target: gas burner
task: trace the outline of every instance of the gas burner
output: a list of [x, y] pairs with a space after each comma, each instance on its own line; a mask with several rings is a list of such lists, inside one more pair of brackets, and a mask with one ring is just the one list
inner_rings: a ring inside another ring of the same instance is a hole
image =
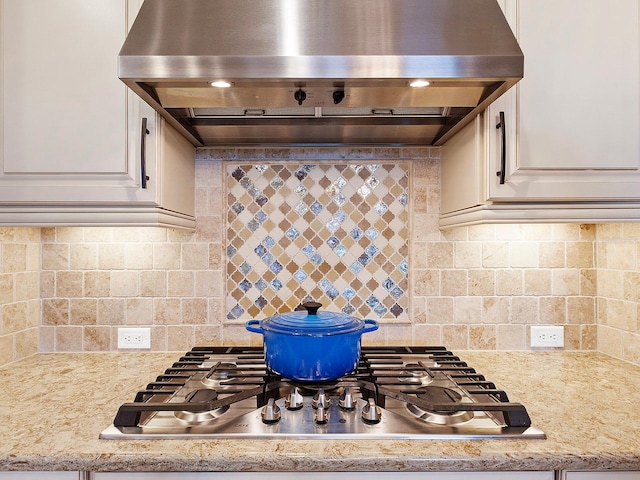
[[291, 381], [291, 385], [295, 386], [302, 395], [315, 395], [318, 391], [322, 390], [324, 392], [332, 392], [336, 390], [340, 387], [340, 381], [315, 382], [311, 382]]
[[211, 369], [202, 379], [202, 384], [208, 387], [218, 387], [224, 382], [232, 378], [231, 372], [237, 370], [237, 365], [234, 363], [218, 363], [211, 368]]
[[429, 385], [433, 380], [432, 376], [428, 372], [424, 366], [417, 363], [408, 363], [403, 367], [402, 372], [403, 376], [399, 377], [400, 382], [414, 385]]
[[[221, 408], [213, 410], [201, 412], [185, 411], [178, 411], [174, 412], [175, 417], [185, 422], [192, 424], [206, 424], [211, 422], [222, 416], [223, 414], [229, 410], [229, 405]], [[207, 402], [215, 400], [218, 398], [218, 394], [215, 390], [207, 389], [199, 389], [191, 393], [185, 400], [189, 403], [196, 403]]]
[[[449, 426], [454, 426], [471, 420], [474, 416], [473, 411], [434, 411], [426, 410], [414, 404], [407, 404], [407, 409], [418, 418], [427, 423]], [[416, 397], [434, 404], [456, 404], [461, 403], [462, 395], [455, 391], [449, 388], [436, 386], [428, 386], [417, 391]]]

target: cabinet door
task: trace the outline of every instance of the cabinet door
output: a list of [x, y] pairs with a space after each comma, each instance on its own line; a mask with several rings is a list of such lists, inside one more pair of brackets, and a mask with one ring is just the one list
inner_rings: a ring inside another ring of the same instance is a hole
[[[519, 84], [488, 109], [488, 137], [491, 166], [488, 175], [488, 200], [524, 200], [598, 201], [640, 199], [640, 73], [639, 6], [637, 0], [586, 0], [577, 5], [573, 0], [504, 0], [505, 13], [517, 35], [525, 57], [525, 77]], [[502, 110], [506, 116], [506, 158], [505, 183], [501, 184], [497, 172], [501, 170], [502, 130], [495, 128]]]
[[346, 480], [366, 478], [392, 480], [417, 480], [421, 479], [436, 480], [554, 480], [553, 472], [312, 472], [245, 472], [185, 473], [95, 473], [94, 480], [114, 480], [118, 479], [145, 480], [157, 479], [162, 480], [203, 480], [207, 479], [224, 480], [246, 480], [253, 479], [266, 480], [297, 479], [322, 480], [326, 479], [337, 480]]
[[[127, 204], [139, 202], [150, 204], [156, 203], [153, 181], [146, 190], [141, 187], [141, 117], [148, 117], [148, 131], [155, 134], [156, 112], [131, 94], [117, 76], [117, 55], [138, 6], [124, 0], [0, 0], [2, 62], [1, 77], [2, 139], [0, 181], [0, 204], [68, 203], [73, 204]], [[154, 159], [155, 141], [148, 141], [147, 157]], [[147, 166], [147, 175], [154, 176], [156, 164], [151, 159]]]
[[562, 477], [563, 480], [636, 480], [640, 479], [640, 472], [629, 471], [625, 472], [608, 471], [606, 472], [563, 472]]

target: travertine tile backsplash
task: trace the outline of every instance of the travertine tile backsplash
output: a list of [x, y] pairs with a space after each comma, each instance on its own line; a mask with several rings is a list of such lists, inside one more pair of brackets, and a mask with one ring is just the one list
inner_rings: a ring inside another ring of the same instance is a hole
[[196, 193], [197, 229], [195, 233], [158, 229], [47, 228], [42, 233], [42, 272], [41, 283], [42, 309], [41, 350], [108, 350], [116, 348], [116, 327], [123, 325], [151, 325], [153, 349], [186, 350], [196, 343], [227, 344], [259, 344], [262, 337], [246, 332], [242, 320], [229, 319], [226, 304], [227, 260], [224, 198], [231, 193], [226, 182], [230, 162], [259, 165], [277, 161], [296, 167], [320, 161], [328, 164], [357, 165], [368, 163], [406, 164], [411, 181], [409, 200], [409, 312], [406, 319], [384, 319], [382, 327], [363, 340], [370, 343], [445, 344], [454, 349], [526, 349], [529, 324], [543, 323], [566, 324], [567, 348], [594, 348], [596, 339], [595, 316], [596, 283], [594, 249], [595, 227], [574, 225], [502, 226], [464, 228], [442, 233], [438, 228], [440, 182], [438, 148], [289, 148], [285, 149], [209, 149], [198, 152]]
[[162, 228], [9, 228], [0, 230], [0, 305], [2, 309], [0, 340], [0, 365], [34, 353], [39, 332], [39, 351], [89, 351], [116, 350], [116, 328], [123, 325], [151, 325], [153, 350], [187, 350], [195, 344], [259, 344], [262, 337], [245, 331], [243, 320], [228, 318], [225, 198], [229, 200], [228, 165], [281, 163], [296, 166], [322, 162], [344, 165], [387, 162], [406, 165], [409, 182], [408, 300], [406, 318], [383, 318], [381, 328], [362, 339], [371, 344], [443, 344], [453, 349], [527, 349], [530, 324], [565, 324], [566, 349], [597, 349], [640, 364], [639, 299], [640, 228], [637, 224], [591, 225], [509, 225], [466, 227], [443, 232], [438, 229], [440, 188], [438, 148], [276, 148], [272, 149], [208, 149], [197, 152], [196, 229], [194, 233]]
[[40, 228], [0, 228], [0, 366], [34, 354], [38, 351], [38, 330], [40, 323], [40, 302], [39, 285], [40, 263]]

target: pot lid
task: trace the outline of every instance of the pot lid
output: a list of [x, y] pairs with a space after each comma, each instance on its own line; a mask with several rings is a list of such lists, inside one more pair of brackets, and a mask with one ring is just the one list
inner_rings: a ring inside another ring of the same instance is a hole
[[315, 302], [307, 302], [301, 305], [306, 309], [303, 311], [297, 310], [293, 312], [275, 315], [260, 322], [261, 328], [266, 331], [291, 335], [315, 335], [319, 336], [343, 334], [355, 332], [361, 330], [364, 326], [364, 322], [356, 318], [343, 313], [324, 311], [320, 312], [318, 311], [322, 304]]

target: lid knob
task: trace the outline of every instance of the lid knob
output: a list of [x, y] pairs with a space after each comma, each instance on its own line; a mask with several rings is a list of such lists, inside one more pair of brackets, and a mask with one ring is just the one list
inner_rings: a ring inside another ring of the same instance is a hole
[[309, 315], [317, 315], [318, 310], [322, 307], [322, 304], [318, 302], [306, 302], [301, 305], [307, 310], [307, 311]]

